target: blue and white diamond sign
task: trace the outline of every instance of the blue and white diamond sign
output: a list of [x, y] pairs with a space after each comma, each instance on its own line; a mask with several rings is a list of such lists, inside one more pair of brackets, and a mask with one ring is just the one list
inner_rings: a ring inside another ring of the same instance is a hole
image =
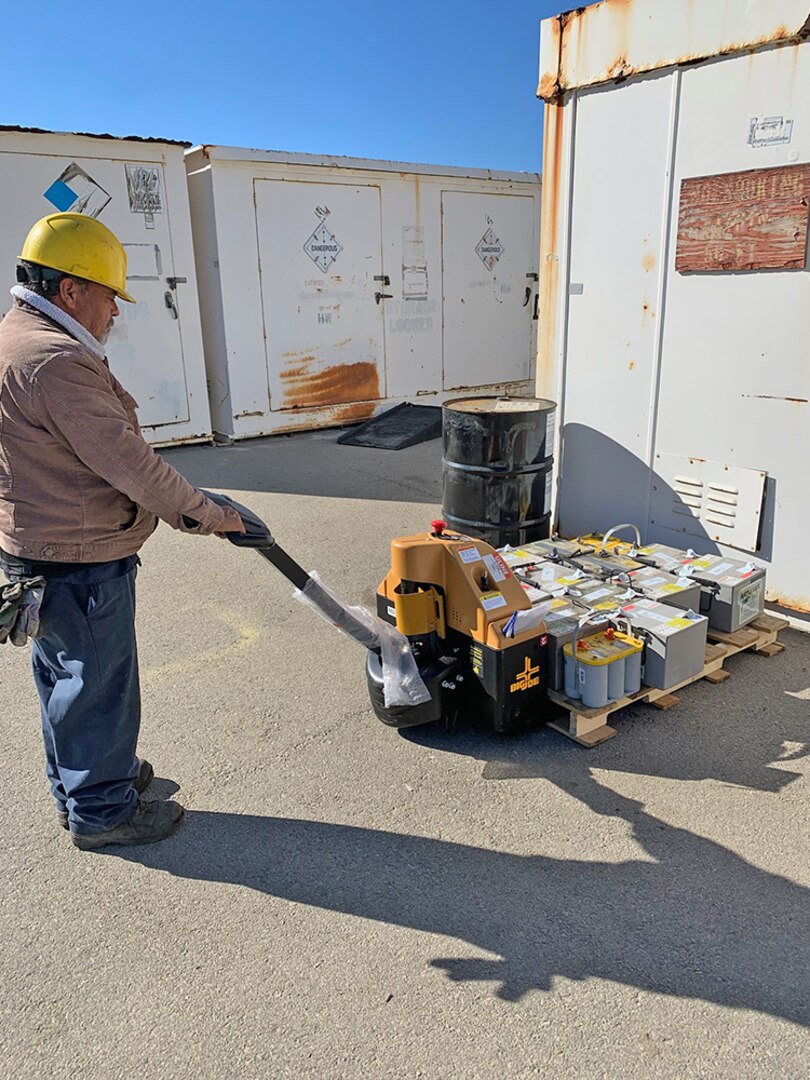
[[496, 235], [491, 227], [489, 227], [475, 248], [476, 253], [488, 269], [491, 271], [505, 250], [504, 247]]
[[323, 272], [328, 270], [343, 249], [341, 244], [322, 221], [303, 245], [303, 250]]
[[60, 212], [82, 213], [97, 218], [112, 197], [74, 161], [42, 194]]

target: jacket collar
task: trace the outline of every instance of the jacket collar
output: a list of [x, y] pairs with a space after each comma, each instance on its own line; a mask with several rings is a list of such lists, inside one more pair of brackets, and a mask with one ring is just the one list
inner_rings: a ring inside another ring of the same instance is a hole
[[85, 347], [99, 360], [105, 360], [105, 350], [99, 341], [83, 326], [66, 312], [44, 297], [20, 285], [16, 285], [9, 290], [14, 298], [34, 308], [58, 324]]

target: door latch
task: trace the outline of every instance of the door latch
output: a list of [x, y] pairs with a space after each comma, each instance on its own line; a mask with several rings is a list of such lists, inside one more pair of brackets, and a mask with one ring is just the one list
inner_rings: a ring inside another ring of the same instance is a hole
[[169, 284], [170, 289], [175, 290], [178, 284], [183, 283], [187, 283], [187, 277], [167, 277], [166, 279], [168, 286]]
[[178, 318], [178, 314], [172, 290], [167, 290], [164, 294], [164, 300], [166, 308], [170, 311], [172, 316], [176, 321]]
[[384, 293], [377, 291], [379, 292], [375, 292], [375, 302], [379, 305], [381, 300], [389, 298], [393, 298], [393, 294], [388, 294]]
[[383, 286], [390, 286], [391, 283], [389, 275], [385, 274], [381, 275], [374, 275], [373, 280], [377, 282], [381, 282]]

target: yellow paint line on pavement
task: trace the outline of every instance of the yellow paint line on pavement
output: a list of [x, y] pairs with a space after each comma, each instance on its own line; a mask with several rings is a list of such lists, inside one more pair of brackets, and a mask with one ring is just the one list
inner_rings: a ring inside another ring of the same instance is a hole
[[213, 664], [218, 664], [251, 646], [259, 638], [261, 631], [259, 627], [242, 622], [238, 614], [230, 610], [217, 608], [212, 605], [205, 605], [203, 609], [209, 617], [237, 635], [237, 639], [218, 649], [211, 649], [147, 670], [141, 674], [141, 684], [146, 685], [166, 677], [187, 674]]

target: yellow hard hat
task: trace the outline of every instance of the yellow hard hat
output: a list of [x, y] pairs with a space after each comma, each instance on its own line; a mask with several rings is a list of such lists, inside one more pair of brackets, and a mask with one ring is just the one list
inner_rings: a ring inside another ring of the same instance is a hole
[[29, 230], [19, 259], [109, 287], [123, 300], [132, 303], [136, 302], [126, 290], [126, 252], [119, 240], [106, 226], [96, 219], [75, 213], [58, 213], [44, 216]]

